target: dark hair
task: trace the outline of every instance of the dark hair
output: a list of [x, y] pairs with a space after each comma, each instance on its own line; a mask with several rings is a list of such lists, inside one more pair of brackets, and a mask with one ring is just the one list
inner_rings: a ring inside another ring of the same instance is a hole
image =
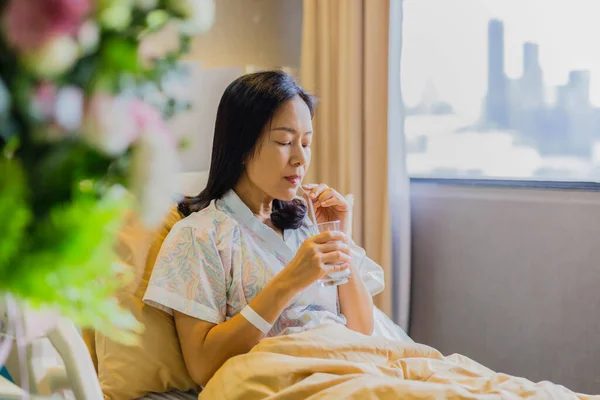
[[[244, 170], [244, 163], [254, 155], [264, 127], [270, 122], [277, 109], [285, 102], [298, 96], [305, 102], [313, 117], [315, 104], [314, 98], [303, 89], [291, 75], [279, 70], [272, 70], [244, 75], [231, 83], [224, 92], [219, 105], [216, 120], [211, 162], [207, 186], [199, 195], [185, 198], [178, 206], [179, 212], [185, 217], [208, 206], [213, 200], [221, 198], [236, 185]], [[279, 200], [273, 201], [271, 220], [274, 226], [281, 229], [296, 229], [300, 227], [306, 214], [306, 207], [303, 201], [296, 199], [288, 202]]]

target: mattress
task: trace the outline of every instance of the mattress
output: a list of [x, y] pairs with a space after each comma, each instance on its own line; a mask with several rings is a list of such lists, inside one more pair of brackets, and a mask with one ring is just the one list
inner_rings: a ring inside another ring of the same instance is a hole
[[166, 393], [152, 393], [138, 399], [139, 400], [196, 400], [199, 393], [195, 392], [189, 392], [174, 391]]

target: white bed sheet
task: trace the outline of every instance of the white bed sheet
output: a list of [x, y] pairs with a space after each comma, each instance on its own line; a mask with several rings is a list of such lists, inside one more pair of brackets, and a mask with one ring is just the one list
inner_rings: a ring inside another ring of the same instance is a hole
[[399, 326], [394, 323], [389, 317], [376, 307], [374, 307], [374, 329], [373, 336], [384, 337], [388, 339], [405, 341], [414, 342], [403, 329]]

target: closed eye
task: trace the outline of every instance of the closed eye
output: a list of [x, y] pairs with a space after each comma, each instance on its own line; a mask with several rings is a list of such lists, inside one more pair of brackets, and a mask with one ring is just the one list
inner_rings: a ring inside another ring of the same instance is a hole
[[276, 142], [280, 145], [285, 146], [291, 145], [291, 142]]

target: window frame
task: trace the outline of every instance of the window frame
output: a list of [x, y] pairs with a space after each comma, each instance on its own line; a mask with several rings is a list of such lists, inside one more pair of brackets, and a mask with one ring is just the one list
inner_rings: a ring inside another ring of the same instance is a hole
[[420, 183], [431, 184], [450, 186], [480, 187], [519, 189], [536, 189], [559, 190], [585, 191], [592, 192], [600, 192], [600, 182], [586, 181], [562, 181], [540, 180], [504, 179], [496, 179], [484, 178], [478, 179], [468, 178], [450, 178], [428, 177], [414, 177], [409, 175], [411, 185]]

